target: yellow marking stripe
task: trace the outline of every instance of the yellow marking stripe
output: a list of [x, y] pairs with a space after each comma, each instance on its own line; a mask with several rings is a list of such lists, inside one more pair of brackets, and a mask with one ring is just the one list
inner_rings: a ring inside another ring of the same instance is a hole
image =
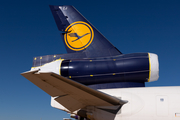
[[150, 82], [151, 70], [151, 63], [150, 58], [150, 54], [148, 52], [149, 62], [149, 77], [148, 82]]
[[59, 67], [59, 75], [61, 75], [61, 66], [62, 62], [64, 59], [59, 58], [62, 60]]

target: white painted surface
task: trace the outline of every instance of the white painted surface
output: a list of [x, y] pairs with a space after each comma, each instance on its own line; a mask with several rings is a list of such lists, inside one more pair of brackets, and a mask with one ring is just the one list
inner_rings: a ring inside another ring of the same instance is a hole
[[[122, 106], [121, 110], [119, 111], [114, 120], [180, 120], [180, 117], [176, 117], [180, 114], [176, 114], [176, 113], [180, 113], [180, 86], [176, 87], [156, 87], [136, 88], [127, 88], [117, 89], [101, 90], [101, 91], [114, 96], [121, 97], [123, 101], [124, 100], [128, 100], [129, 101], [126, 105]], [[163, 102], [159, 100], [162, 98], [165, 100]], [[131, 111], [128, 109], [131, 108]]]
[[150, 74], [150, 78], [149, 82], [150, 82], [158, 80], [159, 76], [159, 67], [158, 56], [156, 54], [150, 53], [149, 53], [150, 61], [150, 68], [151, 66], [150, 70], [151, 70]]
[[[180, 120], [180, 86], [178, 87], [156, 87], [136, 88], [128, 88], [108, 89], [100, 90], [100, 91], [105, 93], [128, 101], [128, 103], [124, 104], [117, 114], [115, 115], [114, 115], [110, 113], [99, 109], [98, 110], [96, 106], [94, 107], [87, 107], [86, 110], [91, 113], [93, 113], [93, 120], [144, 120]], [[61, 110], [66, 109], [62, 106], [59, 106], [58, 104], [52, 106]]]
[[62, 60], [58, 60], [51, 62], [38, 67], [34, 67], [30, 69], [32, 70], [30, 71], [39, 70], [39, 72], [53, 72], [60, 75], [60, 66], [62, 62]]
[[157, 113], [156, 111], [157, 115], [157, 116], [164, 117], [168, 116], [169, 114], [168, 100], [168, 96], [163, 95], [159, 95], [157, 96], [156, 97], [156, 107]]

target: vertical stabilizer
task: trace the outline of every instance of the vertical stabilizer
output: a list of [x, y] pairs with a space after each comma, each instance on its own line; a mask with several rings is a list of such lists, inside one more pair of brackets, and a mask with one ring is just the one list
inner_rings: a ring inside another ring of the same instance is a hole
[[60, 33], [66, 47], [66, 49], [68, 53], [79, 52], [83, 52], [85, 53], [87, 58], [98, 57], [102, 57], [118, 55], [122, 54], [119, 50], [112, 45], [99, 31], [94, 27], [72, 6], [56, 6], [50, 5], [50, 8], [54, 17], [56, 23], [58, 28], [61, 33]]

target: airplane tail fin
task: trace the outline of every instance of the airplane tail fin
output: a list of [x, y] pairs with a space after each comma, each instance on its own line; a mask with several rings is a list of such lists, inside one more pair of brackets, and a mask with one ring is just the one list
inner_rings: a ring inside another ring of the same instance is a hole
[[58, 28], [61, 33], [60, 33], [66, 47], [67, 52], [70, 53], [79, 52], [83, 52], [85, 53], [87, 58], [98, 57], [102, 57], [118, 55], [122, 54], [119, 50], [110, 43], [98, 30], [81, 15], [73, 6], [56, 6], [50, 5], [50, 8], [53, 15]]

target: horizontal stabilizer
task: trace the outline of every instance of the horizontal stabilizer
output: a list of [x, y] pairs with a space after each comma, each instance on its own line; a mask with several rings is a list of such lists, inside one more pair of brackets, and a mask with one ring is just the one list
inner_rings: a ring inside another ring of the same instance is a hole
[[29, 80], [40, 88], [51, 96], [53, 97], [57, 97], [54, 99], [59, 103], [61, 104], [71, 112], [83, 108], [87, 106], [107, 106], [122, 105], [126, 103], [126, 101], [121, 100], [117, 98], [104, 93], [90, 88], [86, 86], [59, 75], [51, 72], [42, 72], [34, 71], [31, 71], [20, 74]]

